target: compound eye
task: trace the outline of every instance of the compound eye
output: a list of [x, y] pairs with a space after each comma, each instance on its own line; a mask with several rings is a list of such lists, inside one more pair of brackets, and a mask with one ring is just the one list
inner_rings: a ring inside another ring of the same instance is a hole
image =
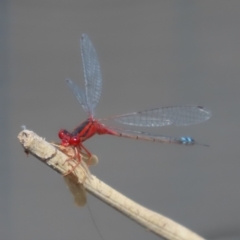
[[70, 142], [69, 140], [70, 145], [75, 146], [79, 145], [80, 141], [80, 138], [77, 136], [73, 136], [72, 138], [71, 136]]
[[59, 131], [58, 134], [59, 138], [62, 139], [66, 137], [65, 129], [64, 131], [63, 129]]

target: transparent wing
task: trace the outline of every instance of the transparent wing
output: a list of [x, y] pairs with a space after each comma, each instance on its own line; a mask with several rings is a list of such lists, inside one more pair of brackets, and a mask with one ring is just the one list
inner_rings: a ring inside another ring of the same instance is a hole
[[118, 122], [129, 125], [139, 126], [146, 127], [157, 127], [170, 125], [183, 126], [195, 124], [203, 122], [207, 120], [211, 117], [211, 112], [203, 107], [199, 106], [181, 106], [177, 107], [165, 107], [142, 111], [125, 114], [117, 116], [111, 118]]
[[81, 53], [83, 65], [85, 83], [86, 97], [86, 101], [89, 113], [92, 115], [95, 108], [100, 99], [102, 87], [102, 79], [99, 62], [97, 56], [96, 51], [91, 41], [87, 35], [83, 34], [81, 38], [80, 47], [81, 45]]
[[79, 102], [82, 106], [84, 110], [85, 111], [89, 113], [87, 114], [90, 114], [88, 105], [86, 95], [84, 91], [77, 86], [74, 82], [69, 79], [66, 80], [70, 88], [73, 92]]

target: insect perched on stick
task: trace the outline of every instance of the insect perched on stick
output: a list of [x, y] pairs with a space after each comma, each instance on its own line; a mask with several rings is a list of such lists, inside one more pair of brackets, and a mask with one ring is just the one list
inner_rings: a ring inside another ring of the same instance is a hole
[[[207, 145], [197, 143], [192, 137], [169, 137], [161, 135], [131, 130], [128, 129], [124, 130], [104, 125], [103, 122], [111, 119], [123, 124], [142, 127], [157, 127], [173, 125], [180, 126], [185, 126], [200, 123], [208, 120], [211, 116], [211, 112], [207, 109], [201, 106], [186, 106], [164, 107], [124, 114], [103, 119], [94, 119], [94, 111], [100, 99], [102, 88], [102, 78], [98, 59], [95, 48], [87, 35], [83, 34], [80, 42], [85, 84], [85, 90], [80, 89], [74, 82], [67, 78], [67, 83], [84, 110], [88, 114], [88, 118], [71, 132], [63, 129], [59, 131], [58, 135], [61, 140], [61, 145], [65, 147], [72, 146], [75, 152], [74, 155], [79, 161], [73, 169], [81, 162], [81, 152], [85, 153], [91, 158], [91, 153], [84, 147], [83, 142], [90, 138], [96, 134], [102, 135], [105, 134], [122, 137], [164, 143], [171, 143], [190, 146], [198, 144], [199, 145], [207, 146]], [[73, 158], [69, 158], [70, 161]]]

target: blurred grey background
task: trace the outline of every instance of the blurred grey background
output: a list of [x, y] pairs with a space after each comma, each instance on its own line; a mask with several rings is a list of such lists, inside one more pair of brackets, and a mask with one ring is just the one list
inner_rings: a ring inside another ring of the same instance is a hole
[[[103, 93], [95, 114], [98, 118], [154, 107], [191, 104], [200, 104], [212, 110], [213, 115], [210, 120], [202, 124], [186, 127], [167, 127], [152, 130], [157, 133], [173, 136], [191, 135], [200, 143], [210, 144], [210, 148], [199, 146], [188, 147], [137, 141], [109, 136], [96, 136], [85, 143], [86, 147], [99, 157], [99, 164], [91, 169], [92, 173], [105, 182], [139, 203], [184, 225], [208, 239], [239, 239], [240, 215], [239, 203], [240, 161], [239, 135], [240, 113], [240, 80], [240, 1], [205, 0], [197, 1], [184, 0], [160, 1], [78, 0], [20, 0], [0, 1], [0, 94], [1, 144], [0, 225], [1, 239], [35, 240], [84, 239], [100, 239], [87, 208], [79, 208], [74, 206], [72, 197], [61, 177], [43, 164], [30, 156], [26, 157], [17, 139], [22, 124], [50, 141], [58, 141], [58, 129], [65, 128], [71, 130], [86, 119], [86, 115], [65, 82], [66, 76], [83, 85], [82, 63], [80, 58], [79, 41], [81, 33], [87, 33], [97, 50], [103, 75]], [[88, 203], [98, 227], [105, 240], [116, 239], [158, 239], [158, 237], [144, 229], [93, 197], [88, 195]]]

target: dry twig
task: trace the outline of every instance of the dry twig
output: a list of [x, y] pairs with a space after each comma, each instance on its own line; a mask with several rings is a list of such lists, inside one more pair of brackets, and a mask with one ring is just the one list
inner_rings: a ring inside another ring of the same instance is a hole
[[[72, 173], [64, 177], [65, 181], [68, 185], [70, 190], [74, 196], [77, 205], [84, 205], [86, 201], [86, 197], [84, 194], [84, 189], [117, 210], [127, 216], [154, 233], [166, 239], [173, 240], [205, 240], [195, 233], [168, 218], [150, 210], [136, 203], [101, 181], [96, 177], [92, 175], [86, 170], [87, 168], [83, 161], [75, 170], [75, 174]], [[23, 130], [18, 136], [19, 139], [26, 152], [30, 153], [62, 175], [68, 172], [71, 168], [68, 164], [64, 164], [66, 159], [69, 159], [64, 153], [60, 151], [51, 144], [47, 142], [33, 132], [28, 130]], [[83, 155], [83, 160], [87, 161], [87, 156]], [[96, 162], [98, 157], [94, 156]]]

